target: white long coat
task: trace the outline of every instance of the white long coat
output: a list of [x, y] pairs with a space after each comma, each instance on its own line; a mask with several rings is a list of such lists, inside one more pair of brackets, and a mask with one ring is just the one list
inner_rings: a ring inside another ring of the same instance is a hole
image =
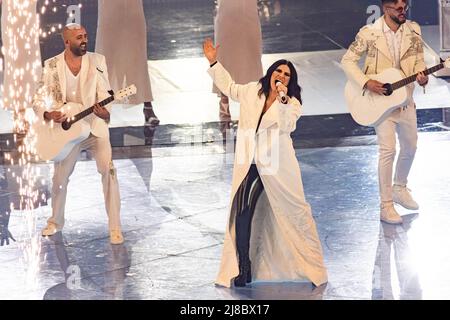
[[240, 115], [232, 183], [229, 219], [227, 225], [220, 271], [216, 283], [226, 287], [230, 287], [232, 279], [239, 274], [237, 253], [235, 242], [235, 222], [236, 210], [234, 198], [239, 187], [245, 177], [254, 158], [264, 186], [265, 191], [258, 202], [253, 220], [250, 250], [253, 280], [274, 281], [288, 281], [309, 280], [317, 285], [327, 282], [327, 272], [323, 262], [322, 250], [309, 204], [305, 201], [300, 169], [291, 140], [290, 133], [295, 130], [297, 121], [301, 112], [301, 103], [293, 97], [288, 105], [283, 105], [276, 100], [263, 117], [258, 132], [255, 132], [265, 103], [265, 96], [258, 97], [258, 91], [262, 86], [255, 81], [244, 85], [237, 85], [222, 65], [218, 63], [207, 71], [219, 89], [230, 98], [240, 103]]

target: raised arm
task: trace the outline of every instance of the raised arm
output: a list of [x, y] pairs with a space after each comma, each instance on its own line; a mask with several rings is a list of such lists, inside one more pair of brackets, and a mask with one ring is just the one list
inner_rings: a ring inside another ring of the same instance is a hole
[[244, 85], [236, 84], [228, 72], [220, 63], [217, 59], [217, 53], [220, 46], [214, 46], [211, 39], [206, 39], [203, 44], [203, 49], [205, 56], [208, 60], [210, 64], [210, 68], [208, 71], [208, 73], [211, 77], [216, 85], [223, 94], [236, 101], [240, 102], [245, 93], [246, 89], [248, 85]]

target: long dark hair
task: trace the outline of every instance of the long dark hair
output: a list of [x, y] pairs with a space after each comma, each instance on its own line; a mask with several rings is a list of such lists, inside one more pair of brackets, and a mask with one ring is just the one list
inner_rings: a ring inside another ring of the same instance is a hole
[[281, 59], [272, 64], [268, 69], [266, 75], [258, 81], [262, 86], [258, 93], [260, 98], [263, 93], [267, 99], [271, 90], [270, 82], [273, 72], [281, 65], [288, 65], [291, 74], [290, 79], [288, 86], [288, 91], [287, 95], [290, 97], [295, 97], [302, 105], [302, 101], [301, 94], [302, 88], [298, 84], [298, 77], [297, 72], [294, 66], [291, 62], [287, 60]]

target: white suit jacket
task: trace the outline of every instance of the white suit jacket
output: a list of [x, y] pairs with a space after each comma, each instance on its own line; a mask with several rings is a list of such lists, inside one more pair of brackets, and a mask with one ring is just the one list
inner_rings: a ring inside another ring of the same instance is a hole
[[[342, 66], [349, 80], [354, 80], [362, 89], [369, 79], [368, 75], [374, 74], [378, 74], [387, 69], [393, 67], [392, 59], [385, 36], [383, 32], [383, 23], [384, 15], [373, 24], [364, 26], [358, 33], [355, 40], [350, 46], [348, 50], [341, 60]], [[403, 26], [404, 29], [402, 37], [401, 46], [400, 65], [402, 70], [407, 77], [426, 69], [424, 58], [423, 41], [420, 26], [413, 21], [407, 20]], [[363, 70], [360, 69], [358, 63], [365, 54], [366, 58]]]
[[[37, 116], [42, 119], [45, 111], [54, 111], [60, 109], [67, 103], [66, 98], [66, 86], [65, 63], [64, 52], [56, 56], [45, 61], [44, 68], [41, 81], [33, 100], [33, 108]], [[83, 109], [86, 109], [110, 96], [109, 92], [110, 88], [106, 63], [103, 55], [88, 52], [82, 58], [82, 66], [80, 72], [80, 90], [82, 99]], [[92, 134], [98, 137], [109, 137], [109, 132], [108, 123], [104, 120], [92, 114], [85, 119], [90, 123]], [[110, 111], [112, 106], [107, 104], [106, 108]]]

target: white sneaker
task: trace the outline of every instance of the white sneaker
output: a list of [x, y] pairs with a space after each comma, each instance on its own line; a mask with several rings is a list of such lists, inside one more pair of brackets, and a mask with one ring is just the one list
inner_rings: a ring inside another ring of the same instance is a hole
[[395, 209], [393, 203], [391, 202], [389, 203], [385, 203], [381, 204], [380, 216], [380, 220], [387, 223], [392, 224], [401, 224], [403, 221], [401, 217]]
[[56, 224], [52, 222], [48, 222], [46, 227], [42, 230], [42, 236], [51, 236], [55, 234], [55, 233], [59, 231]]
[[393, 201], [407, 209], [412, 210], [418, 210], [419, 206], [416, 201], [412, 198], [410, 191], [406, 186], [394, 185], [393, 188]]

